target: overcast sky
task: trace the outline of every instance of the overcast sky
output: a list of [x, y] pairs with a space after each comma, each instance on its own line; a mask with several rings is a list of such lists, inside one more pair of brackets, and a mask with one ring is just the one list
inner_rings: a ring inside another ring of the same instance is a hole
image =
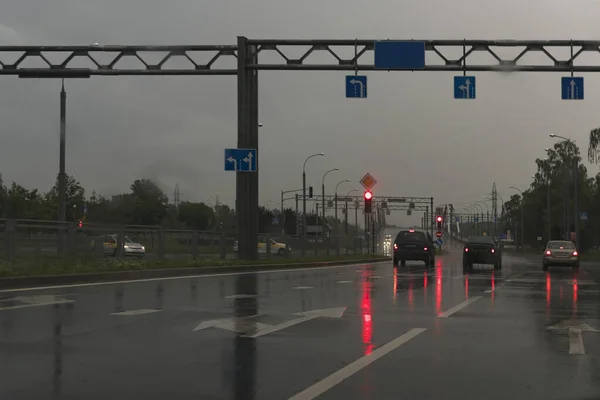
[[[505, 199], [510, 195], [508, 184], [526, 189], [535, 170], [534, 158], [544, 156], [543, 148], [552, 145], [548, 132], [574, 138], [586, 154], [589, 130], [599, 126], [600, 77], [585, 73], [585, 102], [567, 102], [560, 99], [560, 73], [477, 73], [477, 101], [453, 101], [452, 73], [369, 72], [368, 100], [345, 99], [344, 72], [266, 72], [260, 72], [260, 168], [260, 204], [279, 200], [279, 191], [300, 188], [303, 159], [315, 152], [325, 152], [325, 157], [312, 159], [307, 166], [308, 183], [320, 188], [322, 173], [337, 166], [341, 170], [327, 176], [328, 189], [345, 178], [353, 183], [340, 185], [340, 193], [360, 186], [357, 181], [368, 171], [379, 180], [374, 193], [401, 196], [434, 196], [437, 203], [460, 203], [483, 199], [494, 181]], [[286, 0], [102, 0], [3, 0], [0, 18], [0, 44], [64, 45], [111, 44], [235, 44], [238, 34], [252, 38], [345, 39], [359, 38], [380, 39], [599, 39], [600, 2], [592, 0], [456, 0], [359, 1], [355, 0], [290, 1]], [[236, 77], [199, 77], [105, 77], [68, 81], [67, 170], [87, 187], [108, 195], [126, 191], [133, 180], [142, 177], [156, 179], [170, 195], [178, 182], [182, 200], [216, 200], [232, 204], [235, 197], [235, 174], [223, 172], [223, 149], [237, 145]], [[0, 171], [6, 181], [47, 190], [54, 181], [58, 168], [59, 82], [51, 80], [24, 80], [4, 75], [0, 79]], [[600, 53], [581, 60], [600, 64]], [[490, 59], [483, 55], [469, 60], [485, 63]], [[9, 61], [15, 56], [1, 53], [0, 60]], [[416, 222], [421, 215], [401, 221]], [[517, 54], [509, 48], [504, 55]]]

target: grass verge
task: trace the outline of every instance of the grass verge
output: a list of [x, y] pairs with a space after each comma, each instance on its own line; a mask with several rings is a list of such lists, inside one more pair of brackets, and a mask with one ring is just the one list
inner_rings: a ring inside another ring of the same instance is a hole
[[123, 271], [129, 271], [159, 269], [194, 268], [229, 266], [290, 264], [299, 263], [312, 263], [342, 261], [358, 261], [372, 259], [386, 260], [390, 257], [367, 255], [341, 255], [339, 256], [331, 256], [308, 258], [288, 258], [274, 257], [251, 261], [232, 259], [223, 260], [219, 259], [179, 260], [121, 260], [108, 258], [93, 260], [85, 259], [67, 260], [63, 261], [59, 260], [19, 261], [11, 264], [0, 260], [0, 277], [34, 276], [76, 274]]

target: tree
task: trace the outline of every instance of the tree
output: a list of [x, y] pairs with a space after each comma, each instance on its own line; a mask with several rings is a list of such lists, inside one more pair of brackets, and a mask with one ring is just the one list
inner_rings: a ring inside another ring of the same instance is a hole
[[198, 230], [206, 230], [215, 225], [215, 214], [212, 208], [204, 203], [180, 202], [179, 209], [178, 220], [186, 225], [186, 228]]
[[[73, 176], [69, 175], [66, 178], [66, 221], [74, 221], [83, 217], [83, 211], [85, 204], [85, 190], [80, 183]], [[50, 202], [50, 207], [55, 216], [54, 219], [57, 219], [58, 215], [58, 211], [59, 195], [58, 190], [59, 178], [57, 177], [54, 185], [46, 195], [46, 201]]]
[[130, 216], [130, 223], [142, 225], [156, 225], [160, 224], [167, 213], [168, 199], [162, 190], [153, 182], [147, 179], [135, 180], [131, 187], [131, 198], [133, 201], [133, 212]]
[[215, 212], [216, 220], [218, 224], [218, 229], [226, 231], [235, 229], [237, 225], [236, 216], [235, 211], [228, 206], [223, 204], [215, 205]]

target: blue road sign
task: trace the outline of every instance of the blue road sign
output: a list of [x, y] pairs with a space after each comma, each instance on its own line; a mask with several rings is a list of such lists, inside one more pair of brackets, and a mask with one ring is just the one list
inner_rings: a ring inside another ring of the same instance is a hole
[[224, 159], [225, 171], [252, 172], [256, 172], [257, 168], [256, 149], [225, 149], [225, 155]]
[[461, 217], [459, 216], [456, 217], [456, 222], [461, 222]]
[[454, 76], [454, 99], [476, 99], [476, 78], [473, 76]]
[[478, 222], [479, 219], [478, 216], [474, 216], [474, 222]]
[[443, 240], [440, 238], [438, 238], [433, 242], [439, 246], [441, 246], [443, 244]]
[[584, 100], [584, 77], [561, 77], [561, 98], [564, 100]]
[[588, 220], [588, 213], [586, 212], [581, 212], [580, 215], [580, 219], [583, 220]]
[[425, 68], [425, 43], [417, 41], [374, 41], [374, 57], [375, 69], [382, 69], [391, 70], [395, 69], [416, 70]]
[[87, 214], [88, 210], [88, 209], [87, 205], [84, 205], [83, 209], [83, 213], [86, 214]]
[[506, 239], [506, 234], [504, 233], [500, 233], [499, 237], [501, 238], [499, 239]]
[[280, 222], [278, 217], [273, 217], [272, 220], [272, 225], [279, 225], [279, 221]]
[[346, 76], [346, 98], [367, 98], [367, 76], [348, 75], [350, 76]]

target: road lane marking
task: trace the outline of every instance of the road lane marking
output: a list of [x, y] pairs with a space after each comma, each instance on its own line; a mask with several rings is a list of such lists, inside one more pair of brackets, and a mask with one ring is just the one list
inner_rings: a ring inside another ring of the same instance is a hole
[[298, 290], [304, 290], [311, 289], [314, 287], [310, 286], [295, 286], [297, 287], [293, 287], [293, 289]]
[[480, 296], [474, 296], [463, 302], [453, 307], [438, 315], [439, 318], [445, 318], [449, 317], [459, 311], [475, 302], [481, 298]]
[[360, 358], [343, 368], [339, 370], [301, 392], [289, 398], [289, 400], [310, 400], [314, 399], [374, 362], [417, 336], [426, 330], [426, 328], [414, 328], [403, 334], [367, 355]]
[[38, 291], [56, 289], [111, 285], [154, 282], [157, 281], [178, 280], [187, 279], [199, 279], [215, 277], [232, 276], [255, 274], [282, 273], [291, 273], [305, 271], [313, 271], [335, 269], [354, 267], [358, 265], [371, 265], [386, 264], [390, 261], [380, 261], [382, 262], [364, 263], [360, 263], [343, 265], [316, 267], [270, 270], [238, 272], [192, 275], [188, 275], [172, 277], [153, 278], [134, 280], [111, 281], [105, 282], [96, 282], [67, 285], [63, 285], [36, 287], [9, 289], [0, 290], [0, 293], [22, 292], [29, 291]]
[[568, 329], [569, 345], [569, 354], [578, 355], [584, 355], [585, 351], [582, 334], [582, 330], [580, 328], [572, 327]]
[[111, 315], [126, 316], [130, 316], [143, 315], [158, 312], [162, 311], [163, 310], [153, 309], [139, 309], [137, 310], [131, 310], [120, 312], [114, 313], [109, 314]]
[[231, 295], [223, 297], [226, 299], [240, 299], [251, 298], [255, 298], [258, 296], [254, 294], [237, 294], [235, 295]]
[[256, 332], [252, 334], [245, 335], [245, 337], [256, 338], [262, 336], [305, 322], [321, 317], [334, 318], [341, 318], [343, 315], [347, 307], [340, 307], [307, 311], [305, 312], [295, 313], [299, 318], [294, 319], [275, 325], [266, 325], [264, 326]]
[[54, 301], [39, 303], [31, 304], [27, 304], [12, 306], [0, 307], [0, 311], [12, 310], [16, 309], [27, 308], [43, 306], [59, 304], [71, 303], [75, 302], [72, 300], [57, 300], [59, 301]]
[[348, 284], [354, 282], [350, 280], [341, 280], [336, 282], [338, 284]]

